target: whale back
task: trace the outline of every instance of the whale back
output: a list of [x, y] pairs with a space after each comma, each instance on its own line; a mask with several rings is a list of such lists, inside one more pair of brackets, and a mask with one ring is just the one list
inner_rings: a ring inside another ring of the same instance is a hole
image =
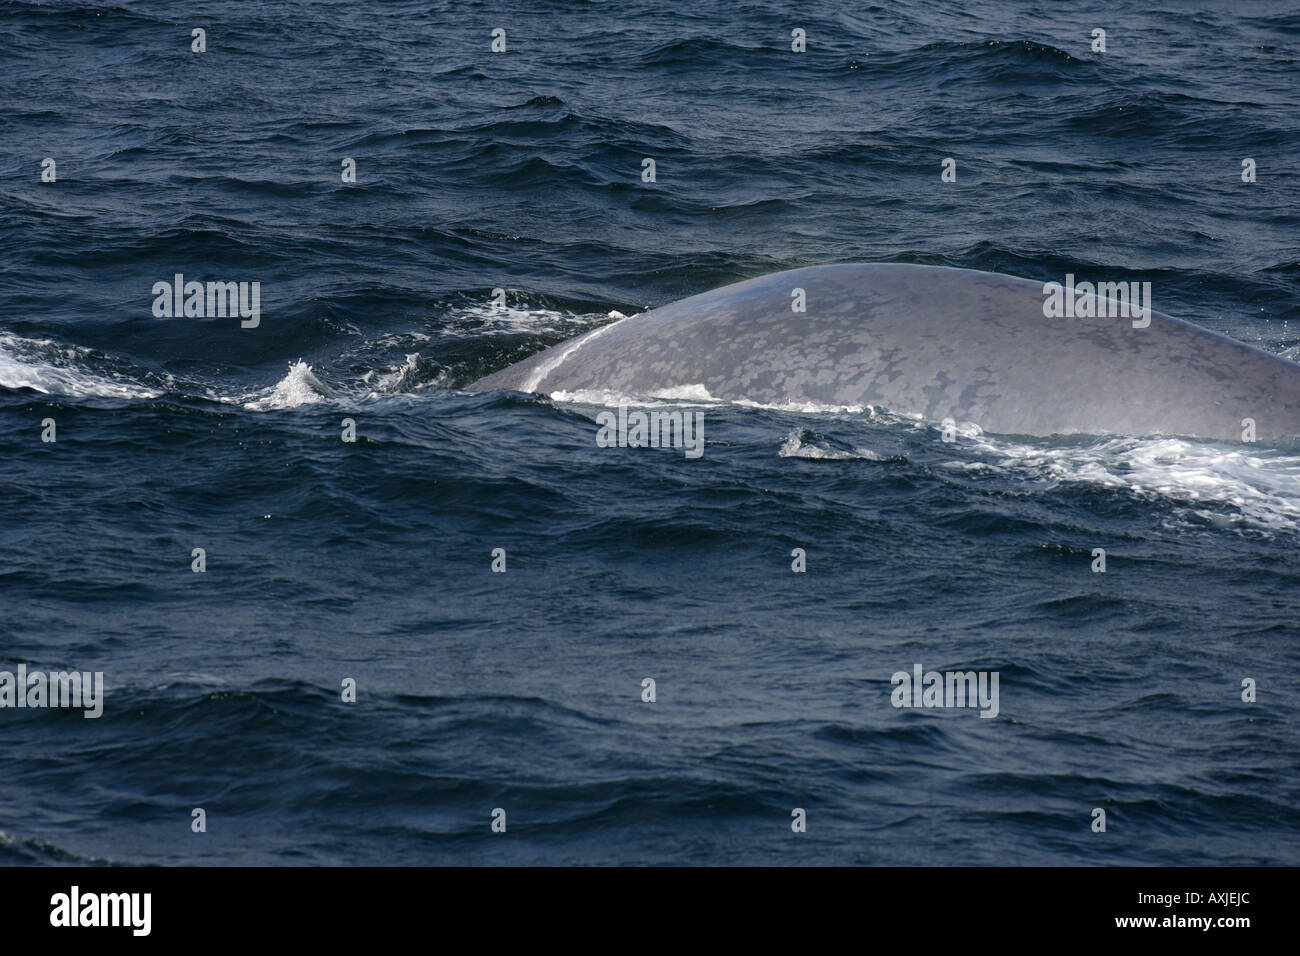
[[[1040, 435], [1079, 433], [1165, 434], [1241, 441], [1246, 418], [1254, 420], [1257, 437], [1300, 435], [1300, 365], [1153, 310], [1146, 328], [1133, 317], [1046, 318], [1042, 282], [955, 268], [898, 264], [860, 264], [801, 268], [736, 283], [618, 321], [551, 348], [472, 384], [472, 391], [499, 388], [542, 393], [599, 389], [630, 395], [650, 395], [700, 385], [715, 399], [774, 404], [873, 405], [936, 422], [951, 418], [995, 433]], [[794, 309], [801, 289], [805, 311]], [[1093, 295], [1093, 313], [1105, 302]]]

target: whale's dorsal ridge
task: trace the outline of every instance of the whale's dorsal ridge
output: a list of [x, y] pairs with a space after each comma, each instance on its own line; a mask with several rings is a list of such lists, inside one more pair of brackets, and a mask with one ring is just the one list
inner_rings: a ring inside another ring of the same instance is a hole
[[[716, 288], [598, 328], [473, 383], [472, 391], [496, 388], [543, 392], [597, 390], [641, 396], [689, 383], [703, 386], [714, 398], [771, 404], [872, 405], [938, 422], [949, 418], [978, 425], [986, 432], [1039, 435], [1078, 433], [1169, 434], [1240, 441], [1250, 420], [1258, 438], [1300, 434], [1300, 365], [1151, 309], [1148, 295], [1143, 315], [1048, 317], [1044, 282], [956, 267], [898, 263], [844, 263], [791, 269]], [[1093, 294], [1089, 311], [1113, 311], [1119, 302]]]

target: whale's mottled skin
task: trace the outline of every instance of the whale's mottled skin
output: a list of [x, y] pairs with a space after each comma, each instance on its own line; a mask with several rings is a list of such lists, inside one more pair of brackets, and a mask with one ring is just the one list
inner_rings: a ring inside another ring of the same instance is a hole
[[[1300, 365], [1153, 310], [1148, 328], [1135, 328], [1133, 318], [1046, 318], [1042, 282], [964, 269], [898, 264], [851, 264], [796, 269], [733, 284], [618, 321], [551, 348], [472, 384], [471, 390], [504, 389], [548, 393], [600, 388], [631, 396], [702, 384], [714, 398], [774, 404], [874, 405], [937, 422], [950, 418], [999, 434], [1159, 434], [1242, 441], [1245, 419], [1253, 419], [1257, 438], [1300, 435]], [[792, 311], [792, 289], [804, 289], [807, 312]]]

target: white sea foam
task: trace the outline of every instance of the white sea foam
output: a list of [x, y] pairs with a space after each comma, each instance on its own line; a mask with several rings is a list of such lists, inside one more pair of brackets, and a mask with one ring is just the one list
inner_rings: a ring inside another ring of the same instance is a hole
[[839, 414], [861, 415], [865, 412], [875, 413], [874, 407], [867, 405], [839, 405], [808, 402], [761, 403], [741, 399], [732, 403], [741, 407], [789, 413], [816, 415]]
[[619, 406], [653, 408], [669, 406], [680, 407], [695, 407], [718, 404], [702, 386], [694, 385], [660, 391], [648, 396], [627, 394], [614, 390], [596, 389], [559, 390], [548, 395], [554, 401], [567, 404], [597, 405], [611, 407]]
[[335, 392], [320, 381], [314, 374], [310, 365], [300, 360], [290, 364], [287, 374], [272, 387], [242, 398], [238, 401], [244, 408], [257, 411], [291, 409], [306, 404], [316, 403], [332, 396]]
[[155, 398], [164, 393], [109, 371], [96, 371], [89, 367], [94, 361], [91, 351], [80, 347], [63, 345], [47, 339], [30, 339], [7, 333], [0, 333], [0, 388], [17, 389], [25, 387], [44, 394], [72, 397], [97, 397], [126, 399]]
[[378, 392], [392, 392], [401, 390], [402, 386], [410, 384], [409, 380], [419, 364], [420, 353], [406, 353], [404, 363], [399, 366], [392, 367], [382, 370], [370, 370], [362, 377], [362, 381], [371, 386]]
[[797, 414], [818, 415], [842, 414], [857, 415], [868, 413], [874, 418], [885, 414], [868, 405], [838, 405], [810, 402], [760, 403], [742, 399], [729, 401], [713, 396], [705, 385], [696, 383], [662, 388], [640, 395], [604, 389], [557, 390], [549, 395], [555, 401], [585, 404], [618, 405], [653, 407], [665, 403], [677, 405], [694, 403], [729, 404], [738, 407]]
[[1239, 524], [1273, 530], [1300, 530], [1300, 456], [1293, 451], [1267, 447], [1201, 442], [1182, 439], [1116, 437], [1079, 445], [1033, 445], [979, 436], [967, 445], [983, 459], [946, 462], [946, 467], [972, 473], [1004, 473], [1052, 483], [1081, 482], [1112, 488], [1127, 488], [1139, 494], [1160, 496], [1175, 501], [1197, 516], [1216, 525]]

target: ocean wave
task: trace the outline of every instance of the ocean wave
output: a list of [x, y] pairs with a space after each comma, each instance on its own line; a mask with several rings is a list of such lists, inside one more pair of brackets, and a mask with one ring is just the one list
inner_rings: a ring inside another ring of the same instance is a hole
[[133, 380], [127, 375], [111, 368], [111, 361], [86, 348], [61, 344], [49, 339], [30, 339], [7, 333], [0, 333], [0, 389], [29, 389], [47, 395], [74, 398], [148, 399], [159, 397], [164, 392]]
[[1242, 527], [1276, 532], [1300, 530], [1300, 455], [1289, 444], [1239, 447], [1188, 439], [1157, 437], [1113, 437], [1068, 444], [1024, 443], [988, 436], [967, 436], [969, 448], [982, 458], [949, 461], [946, 466], [957, 471], [1029, 478], [1044, 483], [1082, 483], [1163, 498], [1181, 506], [1190, 516], [1217, 527]]
[[809, 429], [797, 429], [789, 434], [778, 453], [781, 457], [792, 457], [821, 460], [860, 460], [879, 461], [883, 458], [872, 449], [852, 446], [844, 442], [816, 433]]
[[618, 320], [627, 317], [614, 309], [606, 313], [585, 313], [542, 307], [520, 307], [507, 305], [499, 308], [486, 303], [455, 309], [446, 316], [445, 327], [450, 331], [470, 332], [485, 336], [526, 333], [539, 336], [567, 335], [609, 319]]

